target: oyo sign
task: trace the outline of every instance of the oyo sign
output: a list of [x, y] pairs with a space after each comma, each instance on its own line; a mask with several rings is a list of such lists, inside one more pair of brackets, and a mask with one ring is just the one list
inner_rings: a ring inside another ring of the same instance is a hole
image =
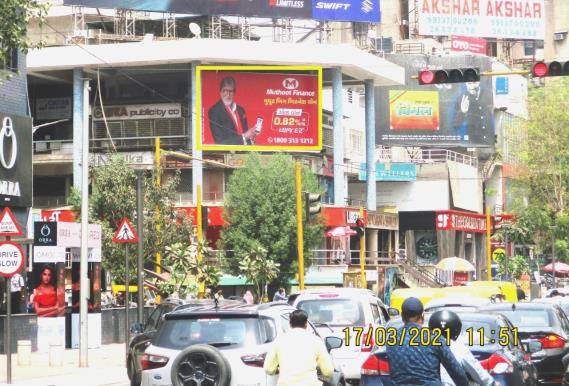
[[451, 51], [456, 52], [469, 52], [477, 54], [486, 54], [487, 48], [487, 43], [485, 39], [476, 38], [474, 37], [461, 36], [451, 35]]
[[24, 263], [24, 253], [20, 245], [13, 242], [5, 241], [0, 243], [0, 276], [11, 277], [21, 270]]

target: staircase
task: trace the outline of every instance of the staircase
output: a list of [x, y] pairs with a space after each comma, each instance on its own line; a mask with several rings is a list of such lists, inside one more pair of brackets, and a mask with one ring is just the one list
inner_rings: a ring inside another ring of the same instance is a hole
[[400, 279], [410, 287], [421, 287], [440, 288], [444, 286], [432, 273], [425, 269], [420, 267], [414, 267], [401, 261], [400, 266], [402, 272], [400, 275]]

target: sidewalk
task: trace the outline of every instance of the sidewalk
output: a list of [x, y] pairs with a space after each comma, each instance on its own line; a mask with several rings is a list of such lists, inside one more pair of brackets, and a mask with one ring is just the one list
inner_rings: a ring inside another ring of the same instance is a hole
[[[88, 368], [79, 368], [79, 349], [66, 349], [63, 353], [63, 366], [49, 366], [49, 353], [31, 352], [31, 366], [19, 366], [17, 353], [12, 354], [12, 384], [22, 386], [100, 386], [104, 385], [121, 386], [129, 385], [125, 363], [125, 344], [109, 344], [97, 349], [88, 349]], [[7, 377], [6, 356], [0, 354], [0, 385], [7, 385], [6, 381]]]

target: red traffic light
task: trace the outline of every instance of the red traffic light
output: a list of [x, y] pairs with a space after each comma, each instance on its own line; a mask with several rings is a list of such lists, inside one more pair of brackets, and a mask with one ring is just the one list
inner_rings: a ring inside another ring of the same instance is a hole
[[451, 83], [476, 82], [480, 82], [480, 72], [478, 68], [461, 68], [459, 69], [452, 69], [430, 70], [422, 70], [419, 72], [418, 79], [420, 85], [440, 84]]
[[360, 218], [359, 217], [356, 221], [356, 226], [359, 227], [363, 227], [361, 228], [365, 227], [364, 219]]
[[538, 62], [534, 64], [532, 68], [532, 72], [533, 76], [538, 77], [561, 76], [569, 76], [569, 61], [563, 64], [557, 61], [554, 61], [549, 63], [542, 62]]

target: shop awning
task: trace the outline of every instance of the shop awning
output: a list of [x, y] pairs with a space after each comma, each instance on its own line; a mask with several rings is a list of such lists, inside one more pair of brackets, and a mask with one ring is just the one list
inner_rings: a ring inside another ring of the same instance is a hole
[[[306, 274], [304, 281], [305, 285], [343, 285], [343, 275], [333, 272], [312, 272]], [[288, 284], [294, 285], [298, 285], [298, 281], [295, 279], [291, 279]]]
[[220, 280], [219, 285], [222, 286], [241, 286], [249, 284], [246, 279], [246, 278], [238, 276], [228, 275], [223, 275]]

